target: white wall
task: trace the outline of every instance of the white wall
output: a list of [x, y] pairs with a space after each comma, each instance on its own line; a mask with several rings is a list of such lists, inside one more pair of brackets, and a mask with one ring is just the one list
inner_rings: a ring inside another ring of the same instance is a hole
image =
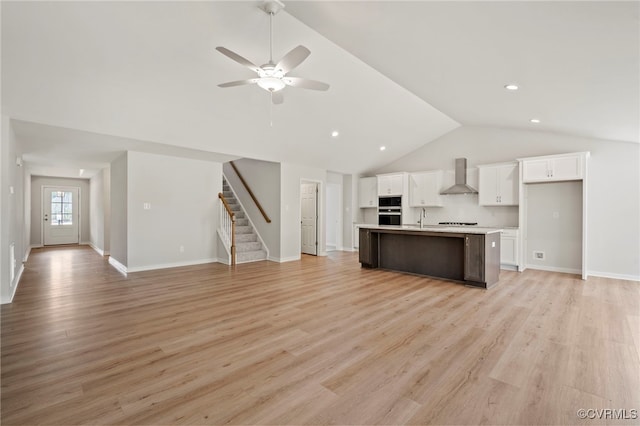
[[353, 250], [354, 246], [353, 236], [354, 232], [353, 225], [356, 223], [358, 211], [357, 196], [357, 176], [356, 175], [343, 175], [343, 230], [343, 250]]
[[[527, 203], [526, 222], [526, 243], [525, 262], [527, 267], [547, 269], [550, 264], [553, 270], [580, 274], [582, 266], [582, 182], [578, 181], [563, 182], [526, 184]], [[534, 250], [544, 252], [544, 260], [535, 259], [533, 255]]]
[[[127, 188], [127, 233], [128, 249], [127, 270], [132, 271], [211, 262], [217, 261], [217, 232], [219, 211], [217, 194], [222, 190], [222, 164], [219, 163], [129, 151], [128, 155]], [[144, 203], [149, 203], [150, 209], [144, 209]]]
[[279, 257], [280, 250], [281, 214], [281, 208], [280, 204], [281, 192], [280, 182], [281, 176], [280, 164], [276, 163], [250, 159], [245, 158], [233, 161], [236, 166], [271, 220], [271, 223], [267, 223], [229, 163], [223, 164], [223, 171], [241, 203], [245, 208], [248, 215], [269, 250], [269, 257]]
[[[23, 260], [27, 252], [27, 248], [24, 243], [24, 236], [26, 232], [24, 218], [24, 167], [17, 167], [16, 160], [20, 153], [19, 147], [8, 117], [2, 115], [0, 132], [2, 139], [0, 143], [0, 212], [1, 232], [0, 255], [0, 303], [10, 303], [16, 291], [23, 268]], [[13, 263], [10, 255], [10, 245], [14, 246], [15, 261]]]
[[95, 250], [104, 255], [109, 255], [110, 227], [110, 172], [109, 167], [101, 170], [91, 178], [90, 183], [90, 243]]
[[325, 215], [326, 230], [325, 234], [326, 238], [326, 247], [337, 250], [343, 250], [343, 210], [342, 206], [343, 202], [343, 175], [332, 172], [327, 172]]
[[[463, 126], [376, 171], [380, 173], [398, 171], [411, 171], [449, 169], [455, 158], [466, 157], [470, 168], [483, 164], [508, 161], [523, 157], [586, 151], [590, 151], [589, 178], [587, 189], [588, 205], [587, 237], [588, 241], [587, 263], [589, 275], [601, 275], [640, 280], [640, 144], [592, 139], [558, 135], [550, 133], [485, 127]], [[480, 208], [470, 199], [465, 208], [472, 209]]]
[[319, 255], [326, 255], [325, 230], [325, 201], [326, 170], [286, 163], [281, 163], [281, 250], [279, 258], [273, 260], [286, 261], [301, 259], [301, 227], [300, 222], [301, 218], [300, 203], [300, 186], [302, 181], [320, 182], [318, 210], [320, 214], [318, 232]]
[[43, 246], [42, 223], [42, 192], [44, 186], [75, 187], [80, 187], [80, 243], [87, 244], [90, 242], [90, 183], [89, 179], [82, 179], [64, 178], [41, 176], [31, 176], [31, 222], [30, 226], [31, 232], [31, 246]]
[[112, 161], [110, 168], [110, 198], [111, 202], [110, 239], [110, 261], [114, 260], [127, 268], [128, 256], [128, 243], [127, 239], [128, 221], [127, 216], [128, 207], [127, 203], [128, 197], [127, 175], [128, 171], [128, 152], [124, 154]]

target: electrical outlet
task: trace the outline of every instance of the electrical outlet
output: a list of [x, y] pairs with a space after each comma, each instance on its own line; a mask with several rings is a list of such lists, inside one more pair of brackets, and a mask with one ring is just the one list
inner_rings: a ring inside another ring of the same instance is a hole
[[533, 251], [533, 258], [536, 260], [541, 260], [539, 261], [545, 260], [545, 252], [541, 251]]
[[147, 202], [143, 203], [143, 209], [146, 210], [150, 210], [151, 208], [151, 204]]

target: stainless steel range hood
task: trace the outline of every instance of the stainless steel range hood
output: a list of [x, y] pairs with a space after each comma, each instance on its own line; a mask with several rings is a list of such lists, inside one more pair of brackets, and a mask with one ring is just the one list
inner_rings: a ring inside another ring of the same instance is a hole
[[455, 184], [449, 188], [440, 193], [444, 195], [451, 194], [476, 194], [479, 192], [474, 188], [467, 184], [467, 177], [466, 173], [467, 165], [467, 158], [457, 158], [455, 161]]

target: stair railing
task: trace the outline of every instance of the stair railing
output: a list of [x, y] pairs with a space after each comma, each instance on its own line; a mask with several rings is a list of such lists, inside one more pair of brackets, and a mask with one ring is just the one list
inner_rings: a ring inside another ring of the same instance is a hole
[[217, 195], [221, 201], [220, 208], [221, 236], [225, 245], [230, 251], [230, 261], [232, 266], [236, 264], [235, 225], [235, 214], [231, 209], [222, 192]]
[[235, 165], [233, 161], [229, 161], [231, 166], [239, 178], [241, 182], [254, 202], [264, 218], [267, 223], [271, 223], [271, 219], [268, 216], [259, 202], [239, 171]]

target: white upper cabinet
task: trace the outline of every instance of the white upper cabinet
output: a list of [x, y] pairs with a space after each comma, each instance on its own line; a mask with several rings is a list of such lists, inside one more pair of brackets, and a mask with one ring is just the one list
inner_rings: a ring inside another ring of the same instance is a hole
[[571, 153], [573, 154], [556, 155], [552, 156], [529, 158], [521, 159], [523, 167], [523, 182], [527, 183], [532, 182], [562, 181], [571, 180], [580, 180], [584, 178], [585, 161], [587, 153]]
[[518, 163], [507, 163], [503, 164], [485, 165], [478, 166], [479, 172], [479, 204], [487, 206], [513, 206], [519, 204], [519, 174]]
[[359, 205], [360, 208], [376, 208], [378, 204], [377, 199], [377, 181], [378, 181], [376, 177], [367, 177], [359, 179], [358, 195]]
[[404, 191], [404, 183], [405, 173], [400, 173], [396, 174], [379, 175], [377, 178], [378, 190], [378, 196], [383, 196], [392, 195], [399, 196], [403, 195]]
[[442, 171], [431, 171], [429, 172], [412, 173], [409, 177], [409, 203], [411, 207], [440, 207], [444, 204], [440, 193], [442, 185]]

